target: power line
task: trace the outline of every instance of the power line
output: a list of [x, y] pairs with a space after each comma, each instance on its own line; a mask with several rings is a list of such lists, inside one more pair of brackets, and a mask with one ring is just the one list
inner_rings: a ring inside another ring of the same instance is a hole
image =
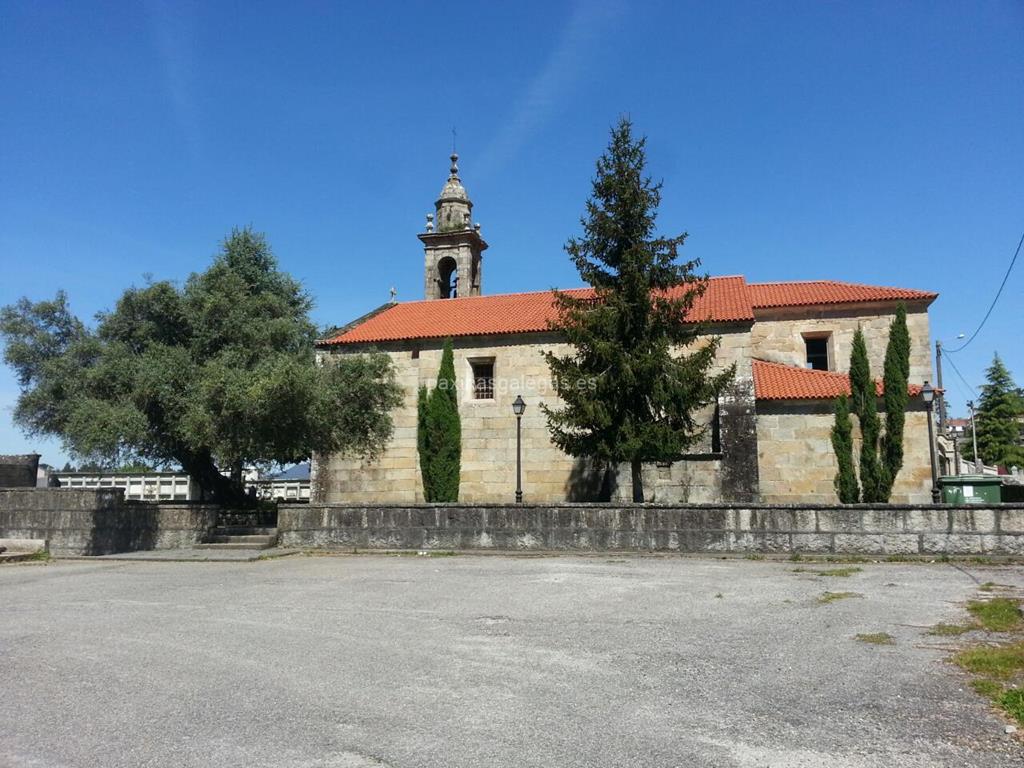
[[977, 392], [972, 385], [969, 384], [963, 376], [951, 358], [947, 358], [947, 360], [950, 364], [954, 371], [960, 379], [974, 394], [975, 400], [978, 397]]
[[1011, 260], [1009, 266], [989, 308], [978, 327], [970, 337], [959, 347], [955, 349], [945, 351], [949, 353], [953, 353], [961, 351], [967, 347], [981, 331], [992, 312], [1005, 286], [1019, 254], [1024, 241], [1024, 235], [1023, 233], [1021, 239]]

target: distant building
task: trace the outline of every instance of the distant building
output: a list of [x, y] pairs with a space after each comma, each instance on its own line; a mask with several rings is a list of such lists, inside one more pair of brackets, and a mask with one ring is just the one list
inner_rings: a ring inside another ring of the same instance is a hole
[[269, 501], [288, 502], [309, 502], [311, 493], [310, 478], [310, 464], [308, 462], [298, 464], [284, 471], [261, 478], [257, 481], [248, 483], [248, 488], [255, 491], [258, 498]]
[[126, 499], [156, 501], [196, 501], [201, 499], [201, 492], [198, 485], [185, 473], [163, 472], [130, 473], [126, 472], [67, 472], [53, 471], [51, 476], [60, 488], [99, 489], [120, 488], [124, 490]]

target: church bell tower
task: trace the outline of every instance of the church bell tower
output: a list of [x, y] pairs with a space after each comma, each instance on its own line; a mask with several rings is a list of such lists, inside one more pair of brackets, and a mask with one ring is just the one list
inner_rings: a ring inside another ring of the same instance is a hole
[[435, 204], [435, 214], [427, 214], [426, 232], [417, 235], [424, 245], [425, 257], [425, 299], [441, 299], [481, 295], [481, 283], [482, 253], [488, 246], [481, 236], [480, 225], [471, 221], [472, 204], [458, 174], [457, 155], [452, 153], [450, 174]]

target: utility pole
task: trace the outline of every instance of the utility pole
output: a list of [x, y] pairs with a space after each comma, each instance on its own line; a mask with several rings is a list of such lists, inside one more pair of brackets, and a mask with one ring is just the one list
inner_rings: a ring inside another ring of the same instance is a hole
[[975, 418], [975, 409], [973, 401], [968, 401], [967, 405], [970, 410], [971, 418], [971, 424], [973, 447], [973, 468], [975, 474], [983, 474], [979, 469], [980, 458], [978, 454]]
[[938, 405], [939, 425], [939, 433], [944, 436], [947, 434], [947, 421], [946, 404], [943, 386], [942, 361], [942, 344], [941, 340], [936, 340], [935, 344], [936, 356], [936, 365]]

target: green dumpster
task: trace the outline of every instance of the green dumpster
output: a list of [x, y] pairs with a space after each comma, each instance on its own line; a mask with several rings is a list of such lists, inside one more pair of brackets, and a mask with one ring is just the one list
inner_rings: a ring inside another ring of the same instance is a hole
[[955, 505], [984, 504], [1000, 504], [1002, 480], [997, 476], [967, 475], [960, 476], [945, 476], [939, 478], [939, 484], [942, 494], [943, 503]]

